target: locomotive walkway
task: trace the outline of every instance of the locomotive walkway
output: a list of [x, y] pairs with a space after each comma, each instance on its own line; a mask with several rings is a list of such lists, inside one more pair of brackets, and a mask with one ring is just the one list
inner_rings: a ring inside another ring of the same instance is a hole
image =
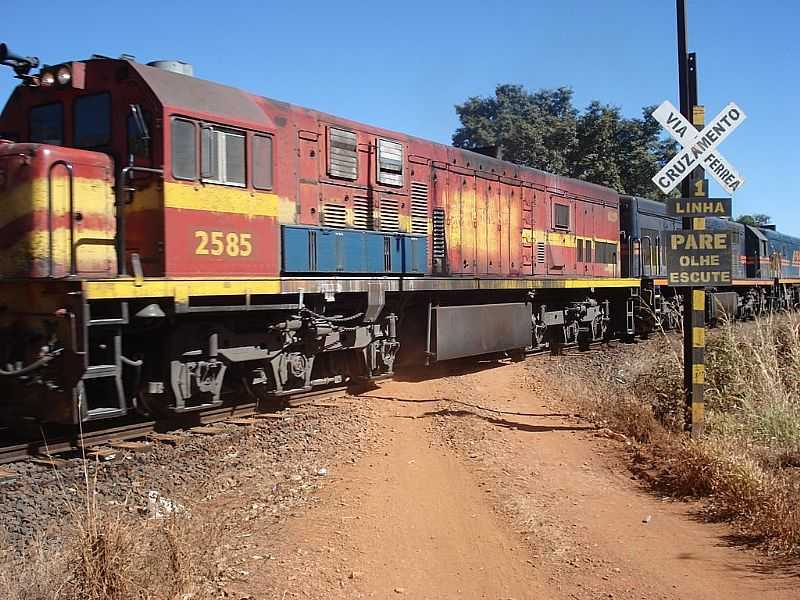
[[373, 397], [378, 442], [360, 462], [334, 467], [317, 506], [290, 522], [278, 536], [253, 536], [249, 553], [269, 554], [274, 560], [252, 561], [244, 568], [248, 575], [230, 592], [244, 598], [503, 598], [758, 599], [779, 600], [799, 597], [797, 568], [778, 569], [754, 552], [733, 546], [729, 528], [698, 522], [690, 504], [674, 502], [646, 493], [625, 467], [620, 441], [600, 436], [594, 427], [570, 416], [551, 394], [547, 378], [539, 378], [529, 361], [432, 381], [390, 382], [368, 395]]

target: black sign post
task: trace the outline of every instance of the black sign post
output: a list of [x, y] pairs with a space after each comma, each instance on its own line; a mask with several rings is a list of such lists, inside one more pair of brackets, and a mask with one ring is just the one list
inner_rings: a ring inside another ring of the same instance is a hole
[[[684, 340], [684, 387], [686, 391], [686, 400], [692, 437], [702, 436], [704, 425], [705, 339], [705, 288], [685, 287], [684, 292], [684, 309], [683, 318]], [[687, 52], [686, 0], [676, 0], [677, 16], [679, 91], [681, 113], [697, 128], [702, 129], [705, 121], [703, 108], [698, 105], [697, 72], [696, 54]], [[683, 180], [681, 189], [683, 198], [706, 197], [708, 186], [703, 169], [698, 167], [690, 176]], [[683, 230], [705, 230], [705, 217], [687, 217], [683, 218]]]
[[681, 182], [681, 197], [665, 200], [668, 214], [682, 219], [682, 230], [670, 234], [670, 246], [668, 250], [669, 285], [680, 287], [683, 295], [684, 361], [684, 385], [688, 413], [687, 424], [695, 438], [703, 434], [704, 420], [705, 346], [705, 285], [731, 286], [732, 251], [728, 233], [706, 231], [706, 217], [732, 217], [731, 198], [709, 198], [705, 167], [727, 193], [733, 194], [743, 182], [742, 178], [715, 148], [746, 119], [745, 113], [732, 101], [706, 126], [704, 107], [698, 103], [697, 56], [687, 50], [686, 0], [676, 0], [680, 112], [666, 99], [651, 114], [683, 148], [659, 170], [652, 180], [663, 194], [669, 195]]

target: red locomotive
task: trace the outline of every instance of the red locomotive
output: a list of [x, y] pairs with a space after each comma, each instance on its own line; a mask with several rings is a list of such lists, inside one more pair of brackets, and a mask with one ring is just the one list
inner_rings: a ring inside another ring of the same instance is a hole
[[21, 80], [0, 117], [0, 406], [6, 419], [25, 417], [59, 423], [118, 417], [134, 411], [165, 414], [199, 410], [241, 397], [242, 390], [264, 400], [319, 386], [391, 374], [396, 360], [428, 362], [465, 356], [521, 352], [530, 347], [595, 340], [633, 332], [633, 302], [640, 282], [620, 277], [618, 194], [612, 190], [283, 103], [193, 77], [189, 66], [175, 61], [143, 65], [126, 58], [95, 57], [36, 70], [38, 60], [12, 54], [0, 44], [0, 62], [13, 68]]

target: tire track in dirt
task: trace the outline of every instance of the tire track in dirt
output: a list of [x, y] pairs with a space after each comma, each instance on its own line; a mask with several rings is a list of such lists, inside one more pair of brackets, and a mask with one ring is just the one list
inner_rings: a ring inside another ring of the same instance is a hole
[[618, 442], [596, 437], [592, 426], [569, 416], [545, 375], [537, 374], [535, 362], [527, 361], [430, 381], [390, 382], [361, 398], [372, 403], [378, 441], [360, 462], [334, 467], [317, 506], [290, 522], [272, 542], [276, 559], [253, 571], [239, 589], [249, 592], [242, 598], [514, 598], [718, 599], [761, 598], [779, 600], [799, 597], [797, 571], [775, 568], [755, 553], [729, 547], [727, 527], [700, 523], [692, 518], [692, 505], [660, 499], [644, 492], [627, 471]]
[[384, 403], [378, 425], [383, 439], [371, 456], [339, 473], [337, 481], [324, 492], [322, 505], [289, 533], [284, 548], [292, 558], [289, 564], [280, 565], [264, 581], [282, 597], [353, 598], [406, 596], [416, 598], [529, 598], [544, 592], [531, 573], [527, 548], [498, 518], [474, 479], [453, 451], [433, 439], [426, 421], [414, 418], [420, 409]]

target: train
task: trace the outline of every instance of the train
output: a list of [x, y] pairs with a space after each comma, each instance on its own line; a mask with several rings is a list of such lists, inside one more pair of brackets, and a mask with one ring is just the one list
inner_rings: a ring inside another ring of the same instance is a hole
[[[775, 225], [752, 226], [717, 217], [706, 217], [706, 229], [730, 233], [731, 249], [732, 280], [730, 286], [709, 288], [705, 319], [712, 324], [728, 319], [747, 320], [768, 312], [795, 309], [800, 305], [800, 239], [778, 232]], [[656, 329], [678, 329], [682, 318], [682, 289], [668, 286], [666, 259], [668, 232], [682, 229], [681, 219], [667, 214], [665, 203], [651, 199], [627, 196], [620, 197], [622, 276], [641, 279], [640, 301], [637, 305], [637, 334], [644, 335]]]
[[[189, 415], [249, 398], [274, 406], [311, 389], [390, 377], [400, 365], [422, 366], [471, 356], [523, 356], [526, 351], [646, 335], [655, 328], [675, 326], [680, 312], [680, 291], [665, 285], [664, 232], [677, 226], [657, 202], [622, 195], [611, 189], [282, 102], [195, 77], [191, 65], [180, 61], [137, 62], [132, 58], [99, 56], [40, 67], [38, 59], [16, 54], [0, 43], [0, 59], [20, 80], [0, 115], [0, 421], [69, 425], [126, 418]], [[743, 316], [798, 303], [800, 239], [724, 221], [712, 225], [739, 231], [736, 279], [730, 289], [714, 290], [712, 307], [723, 305]]]

